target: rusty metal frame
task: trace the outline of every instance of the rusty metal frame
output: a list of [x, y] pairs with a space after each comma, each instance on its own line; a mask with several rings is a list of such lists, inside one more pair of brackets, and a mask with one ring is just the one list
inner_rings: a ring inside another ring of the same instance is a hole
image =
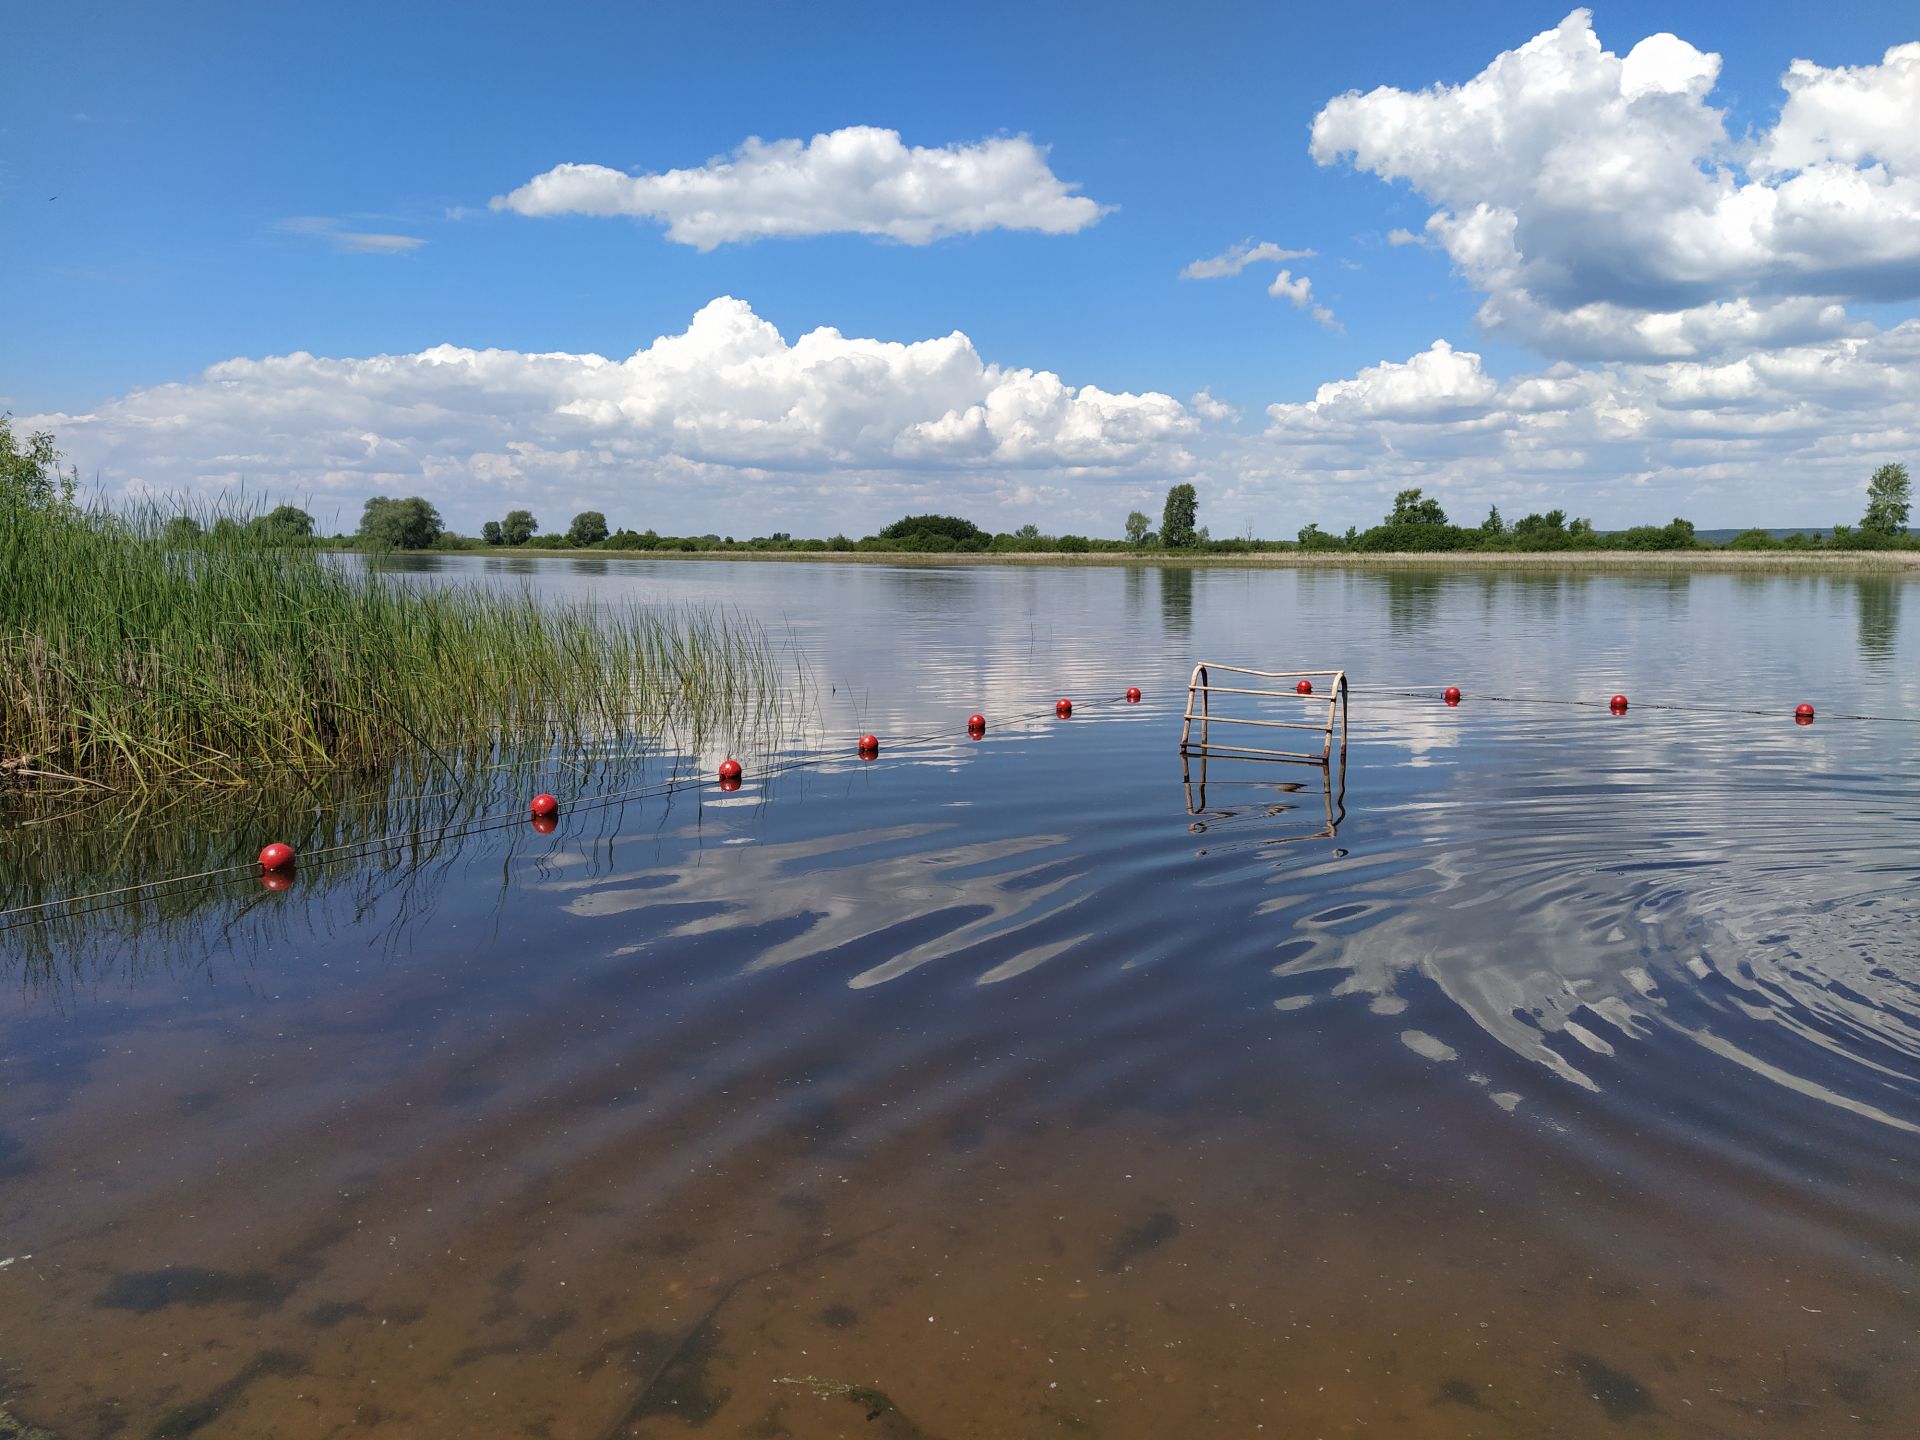
[[[1340, 736], [1339, 748], [1343, 758], [1347, 747], [1348, 684], [1344, 670], [1269, 671], [1223, 664], [1197, 663], [1191, 675], [1180, 746], [1181, 754], [1204, 753], [1245, 758], [1305, 761], [1326, 765], [1331, 762], [1336, 718]], [[1211, 697], [1216, 694], [1250, 696], [1309, 705], [1323, 704], [1327, 707], [1324, 722], [1312, 723], [1211, 714]], [[1217, 744], [1211, 741], [1212, 724], [1299, 730], [1322, 733], [1323, 745], [1319, 754], [1236, 744]], [[1314, 692], [1303, 695], [1291, 690], [1212, 684], [1212, 671], [1264, 680], [1327, 680], [1324, 695], [1317, 686]], [[1197, 746], [1193, 742], [1194, 721], [1201, 727]]]

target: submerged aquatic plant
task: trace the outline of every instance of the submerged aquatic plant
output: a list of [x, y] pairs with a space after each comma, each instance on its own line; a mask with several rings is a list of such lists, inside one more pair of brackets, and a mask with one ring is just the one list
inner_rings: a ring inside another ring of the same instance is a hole
[[407, 756], [427, 756], [448, 770], [510, 746], [611, 744], [672, 732], [683, 745], [766, 727], [776, 719], [783, 695], [773, 651], [756, 625], [727, 613], [545, 603], [526, 592], [407, 584], [325, 554], [298, 536], [221, 515], [189, 517], [153, 504], [123, 515], [64, 503], [31, 504], [0, 490], [0, 779], [125, 791], [260, 785], [266, 778], [344, 770], [380, 773]]

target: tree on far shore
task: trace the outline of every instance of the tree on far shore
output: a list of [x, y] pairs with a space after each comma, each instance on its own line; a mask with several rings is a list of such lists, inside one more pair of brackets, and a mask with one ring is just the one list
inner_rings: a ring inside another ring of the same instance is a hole
[[568, 542], [575, 547], [591, 546], [605, 540], [610, 533], [605, 515], [597, 510], [578, 513], [573, 519], [567, 533]]
[[265, 515], [254, 518], [248, 527], [255, 535], [272, 543], [285, 543], [312, 538], [315, 521], [312, 516], [300, 508], [290, 505], [282, 505]]
[[1166, 494], [1161, 531], [1162, 543], [1171, 548], [1184, 548], [1193, 546], [1199, 537], [1195, 527], [1197, 518], [1197, 491], [1191, 483], [1173, 485]]
[[1125, 534], [1129, 544], [1140, 545], [1144, 544], [1151, 528], [1151, 521], [1144, 512], [1134, 510], [1128, 514], [1125, 524]]
[[366, 501], [357, 537], [364, 544], [383, 549], [425, 549], [431, 547], [445, 529], [442, 520], [436, 509], [421, 496], [401, 498], [375, 497]]
[[1873, 474], [1868, 484], [1868, 506], [1859, 529], [1880, 538], [1890, 538], [1904, 534], [1910, 517], [1911, 483], [1906, 467], [1902, 464], [1895, 462], [1881, 465]]
[[509, 511], [500, 524], [505, 544], [512, 546], [524, 545], [538, 531], [538, 522], [531, 511], [523, 509]]
[[1444, 526], [1449, 522], [1438, 499], [1423, 496], [1423, 492], [1419, 487], [1399, 491], [1395, 497], [1392, 510], [1384, 523], [1388, 525], [1421, 525]]

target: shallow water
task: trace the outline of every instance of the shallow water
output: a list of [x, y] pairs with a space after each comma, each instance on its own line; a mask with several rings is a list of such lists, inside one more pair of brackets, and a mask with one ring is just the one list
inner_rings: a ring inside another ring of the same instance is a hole
[[[1919, 1408], [1920, 726], [1840, 716], [1920, 717], [1920, 650], [1899, 579], [829, 566], [755, 563], [427, 559], [421, 582], [478, 575], [578, 597], [737, 605], [788, 647], [803, 703], [778, 754], [751, 756], [744, 788], [616, 797], [668, 775], [673, 756], [594, 774], [549, 837], [517, 824], [302, 869], [290, 891], [203, 885], [137, 925], [105, 911], [74, 929], [0, 932], [0, 1406], [59, 1435], [629, 1435], [1906, 1435]], [[1347, 670], [1356, 688], [1345, 767], [1189, 762], [1176, 752], [1187, 670], [1197, 660]], [[1595, 700], [1623, 690], [1633, 709], [1497, 702], [1487, 696]], [[508, 809], [537, 782], [568, 796], [566, 772], [503, 779]], [[1465, 704], [1388, 692], [1457, 682]], [[872, 764], [845, 753], [863, 729], [887, 744]], [[759, 778], [826, 745], [832, 760]]]

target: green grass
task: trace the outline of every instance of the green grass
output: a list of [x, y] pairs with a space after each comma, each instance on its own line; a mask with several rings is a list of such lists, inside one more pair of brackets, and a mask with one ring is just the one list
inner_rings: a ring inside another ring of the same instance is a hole
[[158, 506], [125, 515], [0, 501], [0, 778], [133, 792], [184, 786], [241, 787], [295, 774], [351, 770], [382, 773], [406, 756], [423, 757], [450, 774], [501, 747], [602, 745], [663, 734], [694, 746], [769, 724], [782, 702], [776, 662], [762, 632], [746, 621], [715, 611], [675, 613], [540, 602], [526, 592], [413, 585], [380, 576], [302, 543], [277, 544], [219, 522], [186, 536]]

